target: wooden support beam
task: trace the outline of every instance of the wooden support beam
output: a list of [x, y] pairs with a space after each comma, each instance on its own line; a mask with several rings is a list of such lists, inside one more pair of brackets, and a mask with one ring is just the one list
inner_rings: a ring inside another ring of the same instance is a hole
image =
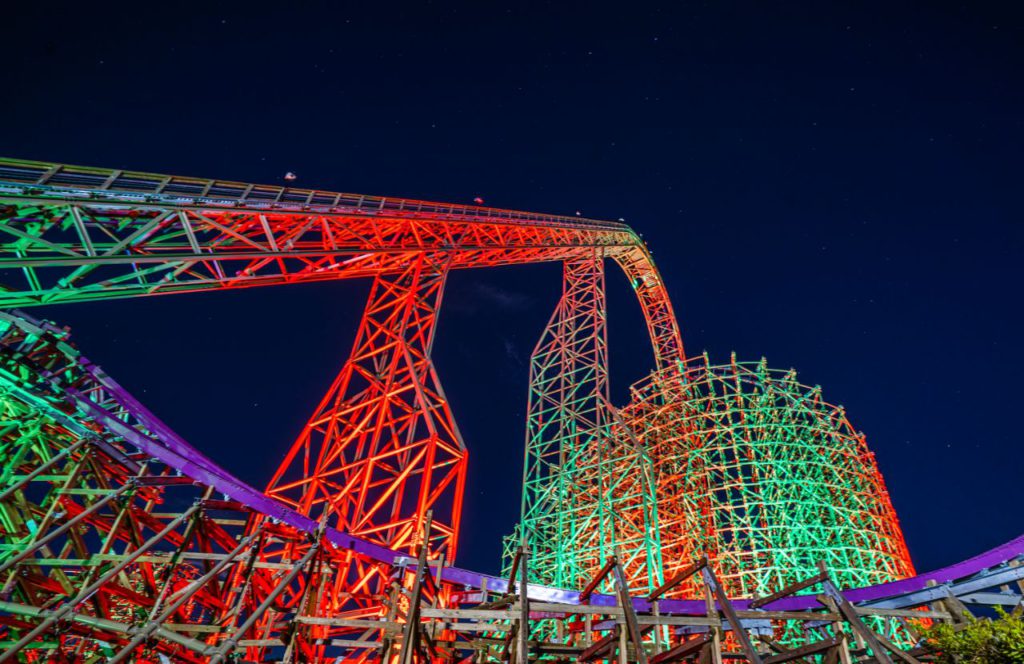
[[670, 649], [651, 658], [650, 664], [666, 664], [677, 661], [694, 654], [708, 647], [713, 640], [713, 634], [709, 632], [705, 634], [699, 635], [692, 639], [685, 641]]
[[855, 608], [833, 584], [830, 580], [824, 580], [823, 585], [824, 594], [834, 601], [838, 609], [859, 638], [870, 648], [873, 659], [880, 664], [892, 664], [892, 660], [887, 655], [877, 636], [872, 630], [868, 629], [860, 619]]
[[820, 583], [829, 577], [827, 572], [819, 572], [819, 573], [807, 579], [793, 583], [776, 592], [764, 597], [753, 600], [749, 605], [751, 609], [756, 609], [782, 598], [794, 594], [799, 591]]
[[501, 609], [511, 605], [515, 602], [515, 594], [509, 594], [509, 595], [493, 601], [480, 604], [473, 608], [480, 610], [490, 610]]
[[968, 608], [951, 590], [947, 588], [947, 596], [942, 600], [951, 614], [957, 622], [970, 622], [974, 617], [972, 613]]
[[[769, 637], [760, 635], [759, 640], [775, 653], [778, 654], [783, 654], [788, 652], [792, 649], [786, 647]], [[800, 659], [792, 660], [798, 664], [811, 664], [811, 663], [801, 658]]]
[[813, 655], [830, 651], [838, 646], [842, 640], [842, 637], [831, 637], [820, 641], [812, 643], [793, 649], [785, 649], [778, 654], [770, 656], [764, 659], [764, 664], [782, 664], [786, 662], [807, 662], [802, 658], [808, 655]]
[[432, 518], [432, 512], [428, 510], [425, 516], [422, 537], [418, 554], [417, 563], [410, 600], [410, 606], [406, 618], [406, 623], [403, 631], [402, 642], [398, 660], [400, 664], [413, 664], [413, 654], [419, 650], [420, 624], [420, 605], [422, 598], [422, 590], [427, 567], [427, 558]]
[[589, 602], [591, 596], [601, 582], [612, 570], [616, 563], [616, 557], [614, 556], [608, 558], [605, 564], [591, 580], [579, 595], [579, 602], [584, 603]]
[[521, 561], [519, 569], [520, 578], [519, 591], [519, 602], [520, 612], [518, 625], [519, 629], [518, 640], [519, 645], [518, 652], [518, 664], [527, 664], [529, 660], [529, 654], [528, 641], [530, 632], [528, 586], [528, 572], [529, 550], [524, 543], [521, 548]]
[[686, 567], [678, 574], [668, 581], [664, 583], [649, 594], [647, 600], [654, 601], [658, 599], [668, 592], [676, 587], [707, 566], [708, 560], [706, 556], [702, 556], [699, 560]]
[[898, 659], [906, 664], [920, 664], [919, 660], [909, 654], [894, 644], [884, 636], [876, 634], [876, 637], [883, 647], [893, 654]]
[[617, 626], [612, 632], [584, 650], [579, 657], [579, 662], [588, 662], [603, 656], [611, 650], [619, 638], [619, 627]]
[[506, 591], [506, 595], [516, 595], [515, 583], [522, 554], [522, 545], [516, 548], [511, 566]]
[[633, 643], [636, 653], [636, 661], [640, 664], [648, 664], [648, 659], [643, 644], [643, 640], [636, 614], [629, 591], [627, 580], [618, 555], [609, 559], [613, 564], [615, 583], [620, 605], [623, 611], [629, 637]]
[[282, 579], [278, 583], [259, 606], [250, 614], [240, 627], [230, 636], [219, 644], [209, 660], [211, 664], [218, 664], [226, 659], [235, 648], [243, 635], [254, 625], [273, 604], [277, 598], [305, 568], [320, 548], [319, 537], [309, 548], [305, 555], [296, 563], [294, 568]]
[[744, 655], [751, 664], [763, 664], [759, 654], [754, 647], [746, 630], [742, 625], [741, 621], [714, 573], [709, 567], [705, 567], [702, 571], [706, 585], [710, 588], [718, 604], [719, 608], [729, 622], [734, 636], [739, 643]]
[[714, 598], [714, 592], [705, 577], [703, 580], [706, 618], [709, 620], [714, 620], [715, 624], [711, 628], [712, 640], [708, 647], [701, 651], [700, 660], [700, 664], [722, 664], [721, 643], [722, 632], [721, 627], [721, 622], [717, 611]]

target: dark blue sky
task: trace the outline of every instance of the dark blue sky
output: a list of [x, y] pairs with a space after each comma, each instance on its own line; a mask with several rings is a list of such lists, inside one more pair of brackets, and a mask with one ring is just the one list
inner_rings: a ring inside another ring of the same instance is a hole
[[[1024, 252], [1020, 191], [1024, 120], [1024, 21], [1018, 3], [667, 3], [661, 8], [635, 3], [416, 4], [418, 8], [282, 2], [226, 8], [149, 3], [8, 8], [0, 51], [5, 63], [0, 155], [275, 184], [293, 170], [300, 186], [466, 202], [479, 195], [498, 206], [627, 219], [649, 242], [673, 298], [687, 348], [725, 361], [729, 352], [799, 371], [804, 382], [822, 385], [828, 400], [843, 404], [876, 453], [919, 569], [951, 563], [1020, 534], [1021, 430], [1021, 293]], [[69, 306], [42, 313], [73, 328], [80, 347], [195, 444], [252, 484], [262, 487], [347, 355], [368, 285], [347, 282]], [[528, 354], [558, 295], [557, 265], [459, 273], [450, 280], [435, 359], [472, 455], [460, 564], [496, 571], [501, 538], [518, 513]], [[620, 404], [629, 385], [652, 367], [640, 315], [624, 279], [613, 270], [609, 280], [613, 379]]]

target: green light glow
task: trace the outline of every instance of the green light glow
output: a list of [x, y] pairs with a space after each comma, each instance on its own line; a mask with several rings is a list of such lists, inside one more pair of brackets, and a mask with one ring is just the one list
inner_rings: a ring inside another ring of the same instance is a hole
[[[548, 357], [543, 339], [535, 355], [531, 402], [553, 404], [532, 414], [529, 447], [535, 457], [549, 460], [540, 473], [537, 464], [528, 465], [521, 534], [541, 548], [537, 580], [577, 589], [590, 576], [612, 542], [622, 547], [634, 591], [644, 588], [643, 579], [669, 578], [701, 555], [707, 555], [732, 597], [763, 596], [816, 573], [819, 561], [824, 563], [840, 587], [873, 585], [913, 575], [913, 568], [888, 493], [863, 436], [852, 428], [843, 409], [824, 402], [819, 388], [800, 385], [794, 371], [771, 371], [765, 362], [712, 365], [704, 355], [653, 375], [633, 389], [633, 402], [621, 412], [621, 426], [613, 422], [582, 437], [568, 422], [573, 409], [555, 410], [554, 386], [560, 379], [577, 386], [582, 383], [569, 371], [547, 382], [541, 379]], [[534, 421], [557, 424], [559, 435], [547, 435]], [[653, 470], [650, 493], [645, 488], [643, 468]], [[678, 595], [695, 596], [696, 585], [683, 586]], [[654, 527], [643, 537], [639, 526], [652, 518]], [[630, 444], [634, 431], [640, 450]]]

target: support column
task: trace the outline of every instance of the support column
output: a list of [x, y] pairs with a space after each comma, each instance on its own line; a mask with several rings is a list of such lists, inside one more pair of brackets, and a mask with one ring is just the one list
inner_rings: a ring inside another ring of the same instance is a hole
[[[400, 273], [375, 277], [351, 355], [270, 483], [266, 492], [316, 520], [396, 550], [413, 553], [428, 510], [433, 512], [432, 536], [428, 546], [429, 557], [454, 560], [468, 456], [430, 357], [448, 267], [426, 254], [412, 255]], [[348, 591], [358, 594], [378, 591], [366, 582], [377, 572], [367, 571], [362, 578], [352, 579]]]
[[568, 588], [577, 588], [612, 554], [617, 545], [623, 548], [629, 579], [647, 591], [660, 584], [661, 574], [651, 462], [609, 404], [607, 337], [603, 258], [596, 250], [591, 256], [564, 262], [563, 294], [532, 355], [531, 360], [523, 502], [518, 536], [533, 552], [533, 580]]

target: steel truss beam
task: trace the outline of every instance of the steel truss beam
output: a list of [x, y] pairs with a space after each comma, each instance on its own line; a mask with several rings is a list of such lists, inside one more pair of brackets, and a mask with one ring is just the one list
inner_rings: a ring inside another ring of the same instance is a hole
[[400, 274], [412, 260], [425, 253], [430, 264], [446, 263], [452, 269], [570, 260], [599, 248], [621, 265], [637, 294], [646, 317], [659, 369], [682, 357], [682, 344], [669, 299], [644, 243], [626, 224], [497, 209], [302, 190], [0, 159], [0, 284], [0, 309], [94, 300]]

